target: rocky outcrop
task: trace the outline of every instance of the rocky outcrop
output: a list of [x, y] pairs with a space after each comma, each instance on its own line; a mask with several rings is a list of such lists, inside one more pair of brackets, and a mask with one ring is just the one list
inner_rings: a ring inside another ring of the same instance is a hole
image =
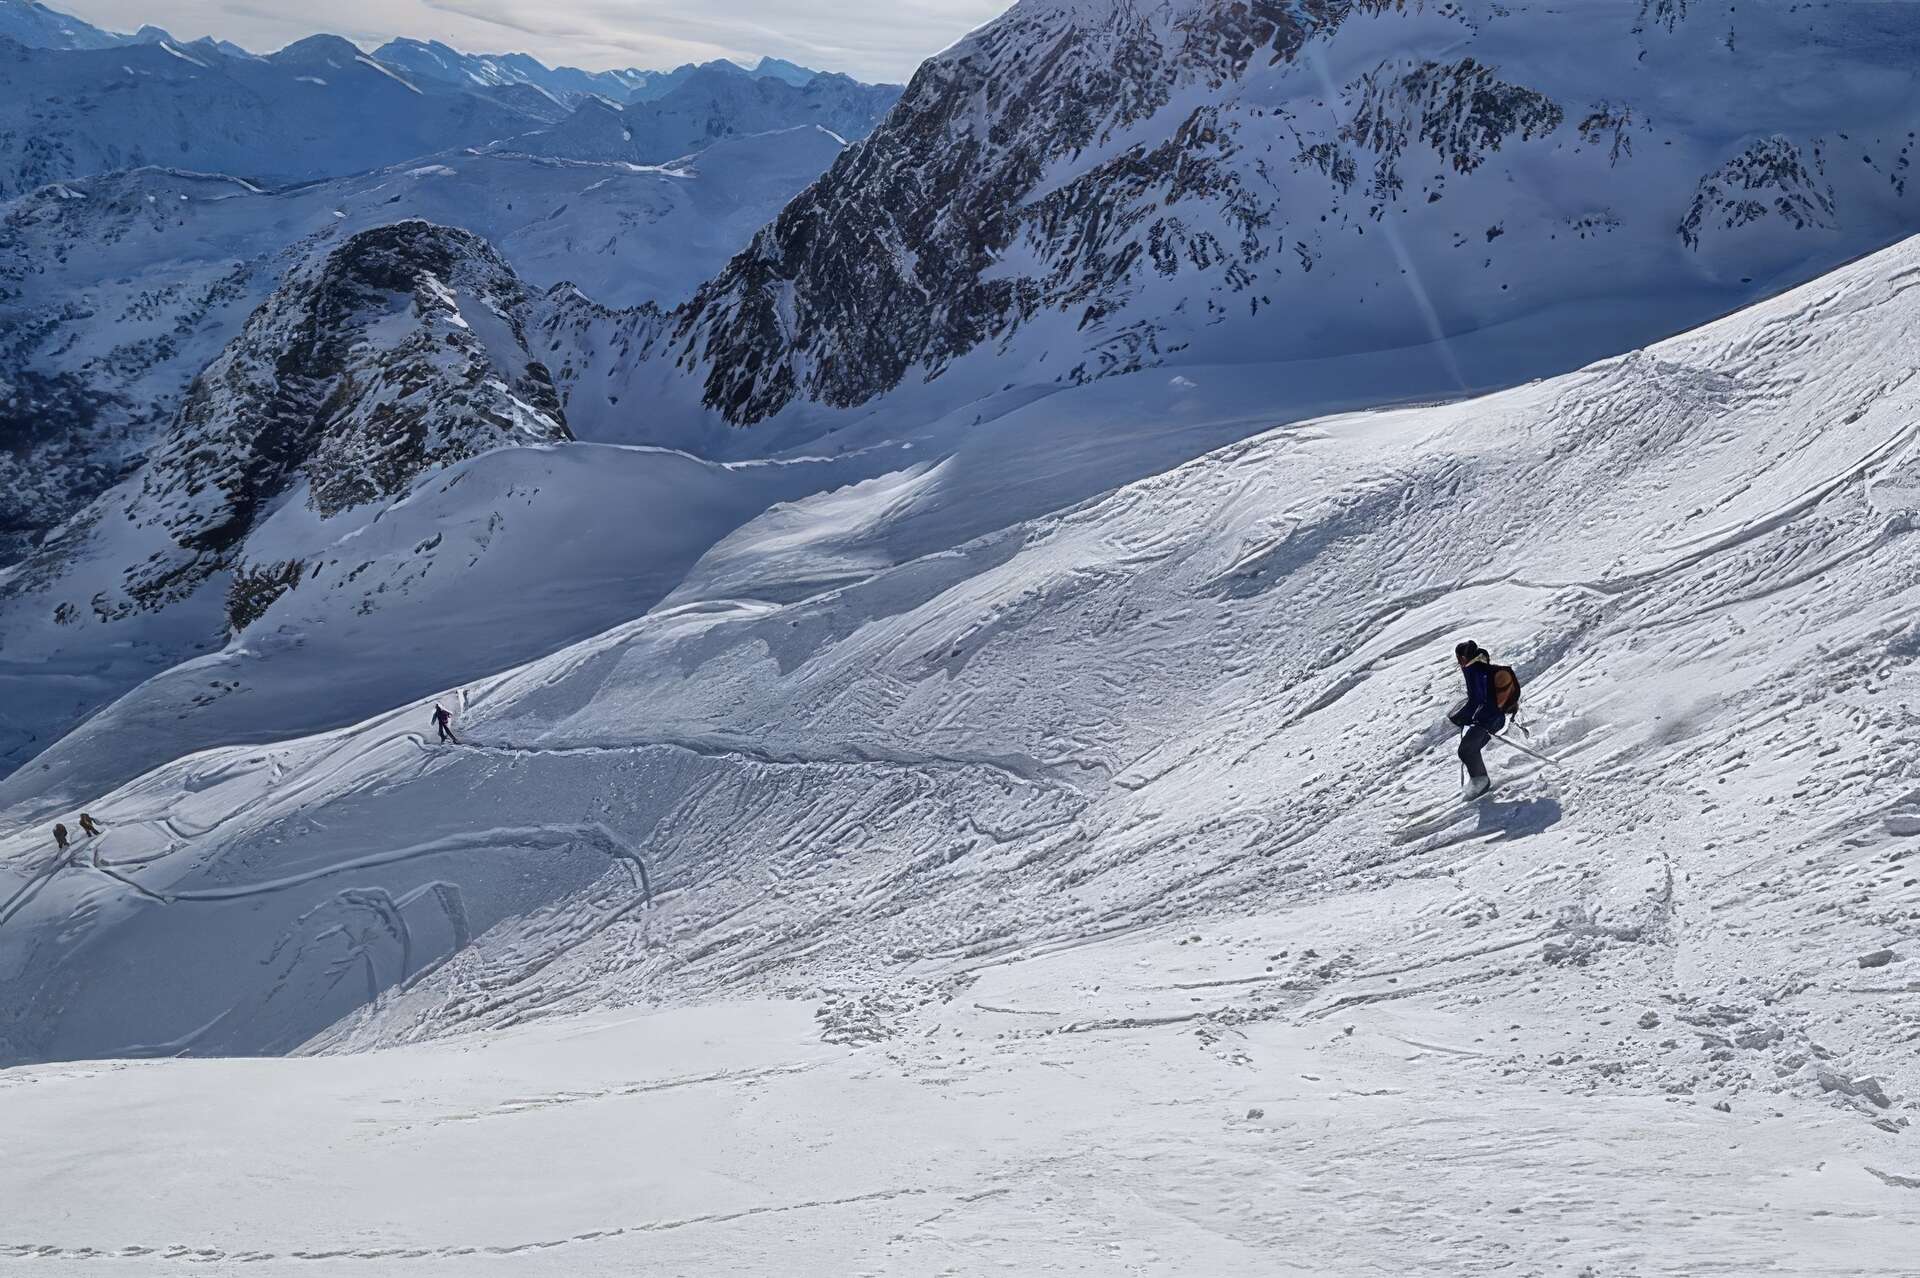
[[211, 572], [228, 565], [239, 543], [268, 509], [296, 492], [322, 517], [403, 492], [422, 472], [500, 445], [571, 438], [551, 376], [528, 349], [527, 319], [534, 297], [487, 244], [471, 234], [422, 222], [407, 222], [357, 234], [331, 253], [294, 272], [196, 382], [168, 435], [142, 471], [126, 514], [134, 523], [163, 526], [173, 550], [129, 569], [128, 594], [137, 605], [154, 606], [190, 591]]
[[1824, 176], [1824, 166], [1817, 147], [1811, 159], [1790, 138], [1776, 136], [1759, 140], [1703, 178], [1678, 232], [1688, 247], [1699, 248], [1703, 236], [1713, 229], [1734, 230], [1776, 217], [1796, 229], [1831, 227], [1836, 211], [1835, 192]]

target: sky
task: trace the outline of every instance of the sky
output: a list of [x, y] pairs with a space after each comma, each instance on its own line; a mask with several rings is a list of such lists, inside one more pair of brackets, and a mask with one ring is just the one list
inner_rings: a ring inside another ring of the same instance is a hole
[[284, 0], [44, 0], [52, 7], [108, 29], [130, 31], [150, 22], [186, 40], [212, 35], [264, 53], [321, 30], [373, 47], [396, 35], [439, 40], [469, 52], [527, 52], [546, 62], [596, 70], [617, 67], [663, 68], [725, 56], [748, 62], [768, 54], [866, 79], [903, 82], [920, 62], [1011, 5], [1009, 0], [333, 0], [323, 6]]

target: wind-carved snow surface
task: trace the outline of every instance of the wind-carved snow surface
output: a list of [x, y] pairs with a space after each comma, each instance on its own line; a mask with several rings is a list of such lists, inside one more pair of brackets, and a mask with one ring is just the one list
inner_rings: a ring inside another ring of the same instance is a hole
[[[1920, 428], [1920, 242], [1909, 242], [1707, 328], [1571, 374], [1476, 400], [1297, 421], [1095, 495], [1026, 440], [1144, 455], [1177, 429], [1239, 431], [1264, 392], [1260, 369], [1150, 371], [1042, 399], [959, 431], [966, 443], [776, 507], [722, 539], [650, 613], [511, 672], [445, 693], [462, 745], [430, 742], [423, 703], [327, 735], [186, 757], [82, 804], [108, 827], [61, 860], [38, 824], [0, 838], [0, 1041], [11, 1061], [308, 1049], [320, 1060], [41, 1067], [7, 1073], [28, 1137], [0, 1169], [8, 1212], [0, 1254], [91, 1262], [172, 1255], [286, 1271], [323, 1256], [363, 1272], [466, 1269], [475, 1256], [512, 1256], [517, 1270], [942, 1273], [1009, 1261], [1023, 1272], [1308, 1273], [1905, 1274], [1916, 1240], [1915, 958], [1920, 952], [1915, 699], [1920, 595], [1906, 502]], [[1495, 794], [1453, 807], [1451, 643], [1471, 635], [1521, 671], [1532, 756], [1494, 745]], [[141, 1167], [191, 1151], [164, 1201], [134, 1193]], [[97, 1193], [71, 1194], [58, 1170], [109, 1142]], [[429, 1209], [396, 1214], [392, 1195], [443, 1173]], [[504, 1150], [551, 1193], [496, 1174]]]

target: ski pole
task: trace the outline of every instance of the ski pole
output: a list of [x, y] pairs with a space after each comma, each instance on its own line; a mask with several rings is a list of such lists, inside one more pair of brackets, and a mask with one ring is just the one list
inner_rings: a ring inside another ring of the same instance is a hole
[[1501, 734], [1491, 734], [1494, 740], [1500, 741], [1508, 746], [1556, 767], [1564, 766], [1562, 761], [1514, 741]]

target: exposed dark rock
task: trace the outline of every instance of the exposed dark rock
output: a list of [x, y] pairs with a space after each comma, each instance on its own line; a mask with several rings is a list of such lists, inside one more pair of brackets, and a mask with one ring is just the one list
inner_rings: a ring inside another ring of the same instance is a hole
[[266, 513], [305, 479], [307, 500], [322, 517], [400, 493], [422, 472], [501, 444], [570, 438], [550, 373], [528, 350], [527, 321], [533, 298], [488, 244], [465, 232], [414, 221], [364, 232], [293, 273], [193, 386], [174, 424], [145, 469], [127, 513], [133, 521], [162, 524], [179, 553], [158, 556], [129, 570], [128, 593], [138, 605], [153, 606], [189, 592], [209, 573], [229, 564], [238, 545]]

